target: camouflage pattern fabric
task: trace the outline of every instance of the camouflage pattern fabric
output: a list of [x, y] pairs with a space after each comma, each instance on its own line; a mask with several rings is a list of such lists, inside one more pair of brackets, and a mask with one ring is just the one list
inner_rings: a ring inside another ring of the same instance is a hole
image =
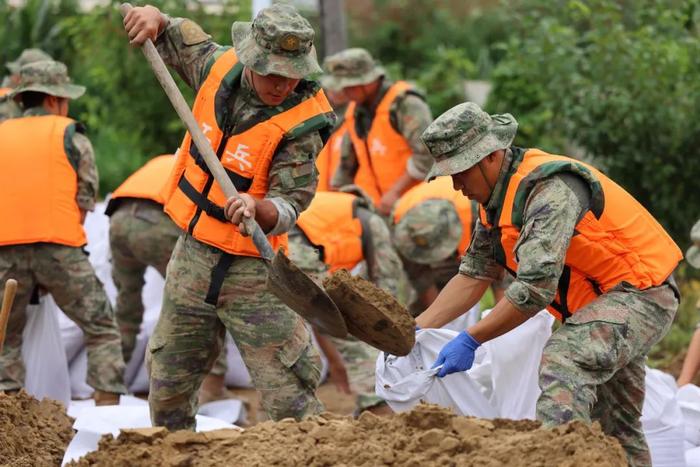
[[[298, 213], [304, 210], [312, 200], [316, 190], [317, 176], [314, 160], [324, 145], [318, 132], [313, 132], [294, 139], [285, 141], [278, 147], [269, 169], [269, 181], [267, 199], [274, 202], [279, 212], [278, 224], [271, 233], [282, 233], [287, 231], [295, 224]], [[188, 19], [170, 19], [169, 25], [156, 41], [156, 45], [161, 56], [167, 65], [175, 69], [188, 85], [197, 91], [214, 61], [228, 49], [215, 44], [196, 24]], [[232, 97], [229, 121], [233, 123], [230, 132], [234, 133], [243, 128], [249, 128], [256, 122], [265, 118], [270, 107], [261, 102], [246, 79], [241, 79], [240, 88]], [[299, 85], [290, 98], [310, 92], [309, 88]]]
[[164, 278], [169, 259], [176, 242], [182, 232], [162, 210], [162, 206], [149, 200], [131, 199], [124, 199], [110, 218], [109, 240], [112, 257], [112, 277], [117, 289], [116, 316], [122, 340], [122, 349], [125, 361], [130, 361], [143, 318], [144, 308], [142, 300], [142, 291], [144, 284], [144, 276], [147, 266], [153, 266]]
[[231, 27], [232, 41], [237, 55], [240, 61], [255, 72], [262, 75], [279, 75], [294, 79], [301, 79], [313, 74], [317, 74], [322, 72], [317, 60], [315, 48], [313, 44], [314, 36], [314, 31], [309, 22], [297, 12], [293, 6], [285, 4], [275, 4], [270, 7], [262, 9], [255, 18], [253, 22], [235, 22]]
[[[375, 367], [379, 351], [367, 344], [351, 336], [344, 339], [330, 337], [331, 341], [343, 358], [351, 389], [356, 395], [356, 408], [358, 412], [385, 402], [375, 394]], [[293, 262], [316, 281], [320, 283], [329, 273], [329, 267], [320, 260], [319, 252], [305, 240], [302, 233], [298, 231], [295, 235], [290, 234], [289, 249], [289, 257]]]
[[686, 260], [692, 267], [696, 268], [700, 268], [700, 219], [694, 225], [691, 230], [690, 236], [693, 243], [686, 253]]
[[85, 252], [79, 248], [47, 243], [26, 244], [0, 247], [0, 283], [4, 284], [7, 279], [13, 278], [18, 281], [17, 294], [9, 319], [5, 344], [0, 360], [0, 390], [14, 390], [23, 386], [25, 371], [21, 356], [22, 332], [26, 322], [26, 309], [35, 286], [40, 285], [49, 292], [66, 315], [75, 322], [84, 333], [88, 357], [87, 383], [95, 389], [115, 393], [126, 393], [123, 379], [124, 363], [122, 356], [120, 339], [114, 315], [102, 285], [97, 278]]
[[61, 62], [50, 60], [45, 60], [28, 63], [22, 66], [19, 72], [20, 77], [18, 86], [9, 95], [14, 96], [28, 91], [39, 92], [63, 98], [76, 99], [82, 96], [85, 92], [86, 88], [83, 86], [72, 84], [67, 72], [67, 67]]
[[651, 466], [651, 459], [640, 420], [644, 400], [645, 380], [645, 358], [651, 347], [663, 337], [670, 328], [679, 303], [670, 285], [664, 285], [641, 291], [623, 283], [592, 302], [569, 318], [552, 336], [546, 345], [541, 360], [539, 382], [542, 393], [537, 403], [537, 418], [549, 427], [576, 420], [589, 423], [593, 420], [600, 421], [603, 431], [619, 440], [626, 452], [630, 466], [639, 467]]
[[377, 63], [366, 49], [360, 48], [350, 48], [329, 56], [324, 59], [324, 78], [322, 82], [329, 87], [333, 89], [341, 89], [347, 87], [369, 84], [373, 82], [386, 74], [385, 69]]
[[[413, 152], [407, 164], [407, 172], [415, 179], [422, 180], [433, 165], [433, 159], [420, 138], [425, 129], [429, 126], [432, 120], [432, 113], [424, 99], [413, 93], [408, 93], [398, 97], [390, 106], [389, 115], [391, 126], [406, 139]], [[341, 144], [341, 157], [339, 166], [332, 180], [332, 186], [339, 187], [354, 183], [354, 178], [358, 168], [358, 160], [350, 136], [346, 133]], [[356, 106], [355, 117], [358, 135], [363, 138], [368, 134], [375, 116], [376, 109], [382, 99], [393, 83], [384, 78], [376, 100], [367, 108], [361, 105]]]
[[314, 394], [320, 379], [320, 356], [311, 341], [309, 331], [304, 321], [269, 292], [266, 287], [266, 267], [260, 258], [236, 256], [224, 279], [217, 305], [208, 305], [205, 300], [211, 280], [211, 274], [222, 253], [185, 235], [178, 240], [168, 267], [162, 312], [148, 346], [147, 362], [150, 378], [149, 402], [153, 424], [173, 430], [195, 428], [198, 389], [220, 351], [225, 331], [229, 331], [237, 344], [255, 387], [260, 394], [263, 407], [274, 421], [291, 416], [297, 419], [320, 413], [324, 407]]
[[0, 122], [7, 119], [11, 118], [15, 118], [21, 115], [22, 111], [20, 107], [14, 100], [10, 98], [6, 94], [6, 96], [0, 98]]
[[19, 57], [14, 61], [8, 62], [6, 66], [12, 74], [19, 74], [21, 68], [26, 64], [41, 61], [53, 60], [51, 56], [42, 50], [35, 48], [29, 48], [23, 50]]
[[517, 131], [518, 123], [511, 114], [490, 115], [482, 110], [479, 106], [470, 102], [457, 105], [438, 117], [424, 132], [421, 137], [434, 159], [434, 164], [427, 177], [428, 181], [442, 175], [450, 175], [464, 171], [474, 166], [492, 152], [510, 147]]

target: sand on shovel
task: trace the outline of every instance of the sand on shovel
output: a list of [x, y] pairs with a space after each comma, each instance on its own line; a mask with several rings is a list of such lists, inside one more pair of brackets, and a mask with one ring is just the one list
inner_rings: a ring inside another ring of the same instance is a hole
[[345, 270], [339, 270], [324, 280], [323, 284], [328, 294], [336, 304], [344, 318], [350, 334], [376, 348], [394, 355], [401, 356], [408, 355], [415, 343], [415, 322], [406, 308], [388, 293], [362, 278], [352, 276]]

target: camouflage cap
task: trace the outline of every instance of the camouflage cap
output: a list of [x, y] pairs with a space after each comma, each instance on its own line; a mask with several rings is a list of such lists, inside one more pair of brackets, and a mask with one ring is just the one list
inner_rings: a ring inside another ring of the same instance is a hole
[[276, 4], [268, 8], [262, 9], [255, 18], [253, 22], [234, 22], [231, 29], [233, 43], [238, 59], [246, 66], [261, 75], [275, 74], [294, 79], [300, 79], [322, 71], [318, 63], [315, 48], [313, 44], [314, 31], [308, 21], [298, 13], [294, 7], [284, 4]]
[[15, 61], [9, 62], [6, 65], [9, 70], [14, 74], [19, 74], [21, 67], [29, 63], [37, 62], [38, 61], [53, 60], [51, 56], [42, 50], [35, 48], [30, 48], [22, 51], [20, 55]]
[[700, 219], [695, 224], [691, 230], [691, 238], [693, 245], [687, 250], [686, 255], [686, 260], [692, 267], [696, 268], [700, 268]]
[[420, 264], [430, 264], [442, 261], [457, 253], [457, 249], [463, 233], [463, 227], [455, 207], [450, 201], [441, 199], [429, 199], [415, 206], [406, 212], [399, 222], [393, 228], [393, 242], [395, 247], [403, 257]]
[[464, 171], [472, 167], [492, 152], [510, 147], [517, 132], [518, 124], [514, 117], [510, 114], [490, 115], [482, 110], [479, 106], [471, 102], [466, 102], [458, 105], [448, 110], [431, 123], [422, 134], [421, 138], [436, 161], [425, 179], [429, 181], [441, 175], [450, 175]]
[[386, 74], [384, 68], [378, 65], [367, 50], [360, 48], [350, 48], [327, 57], [324, 61], [324, 65], [325, 77], [323, 83], [325, 87], [340, 89], [352, 86], [363, 85], [371, 83]]
[[30, 91], [39, 92], [63, 98], [77, 99], [85, 93], [85, 87], [83, 86], [72, 84], [67, 72], [67, 68], [63, 63], [51, 60], [45, 60], [26, 64], [20, 70], [20, 80], [18, 85], [11, 93], [13, 97], [21, 93]]

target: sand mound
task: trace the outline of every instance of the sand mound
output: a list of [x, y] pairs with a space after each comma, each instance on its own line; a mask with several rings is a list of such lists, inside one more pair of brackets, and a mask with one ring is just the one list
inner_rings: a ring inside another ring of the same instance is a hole
[[0, 465], [18, 466], [60, 465], [65, 451], [74, 433], [72, 426], [73, 420], [67, 416], [64, 406], [59, 402], [47, 399], [38, 401], [22, 390], [18, 394], [8, 395], [0, 393]]
[[245, 431], [222, 430], [206, 433], [177, 432], [171, 433], [159, 428], [125, 431], [116, 440], [109, 436], [103, 437], [98, 451], [91, 453], [73, 465], [129, 466], [210, 466], [229, 465], [252, 466], [330, 466], [335, 465], [364, 466], [387, 465], [424, 467], [437, 466], [567, 466], [598, 467], [626, 465], [624, 453], [617, 441], [604, 435], [598, 425], [589, 426], [576, 422], [550, 430], [540, 429], [538, 422], [501, 420], [490, 421], [456, 416], [447, 410], [431, 405], [423, 405], [407, 413], [383, 419], [365, 411], [358, 420], [326, 413], [299, 423], [289, 419], [278, 422], [265, 422]]

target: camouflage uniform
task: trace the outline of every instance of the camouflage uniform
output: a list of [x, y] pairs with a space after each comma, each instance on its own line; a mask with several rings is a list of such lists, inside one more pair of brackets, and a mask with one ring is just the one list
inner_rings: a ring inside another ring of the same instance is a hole
[[[364, 138], [369, 132], [377, 107], [393, 83], [385, 77], [385, 70], [377, 65], [366, 50], [355, 48], [346, 50], [327, 58], [332, 86], [340, 88], [371, 83], [379, 78], [383, 81], [375, 100], [367, 107], [360, 105], [356, 107], [355, 119], [357, 127], [357, 134]], [[414, 152], [406, 166], [407, 173], [416, 180], [422, 180], [432, 165], [432, 158], [419, 137], [432, 120], [431, 112], [425, 100], [413, 93], [408, 93], [396, 99], [391, 105], [389, 110], [391, 126], [404, 137]], [[358, 167], [358, 160], [350, 136], [346, 133], [341, 146], [341, 162], [333, 178], [332, 186], [339, 187], [353, 183]]]
[[165, 278], [167, 265], [176, 242], [182, 232], [163, 211], [163, 206], [153, 201], [142, 199], [128, 198], [121, 201], [119, 206], [110, 217], [110, 246], [112, 258], [112, 277], [117, 288], [116, 315], [122, 341], [122, 349], [125, 361], [130, 361], [143, 318], [144, 309], [142, 299], [142, 291], [144, 284], [144, 275], [147, 267], [152, 266]]
[[[171, 429], [194, 429], [198, 390], [220, 349], [227, 328], [236, 342], [266, 411], [275, 420], [287, 417], [299, 418], [319, 413], [323, 407], [314, 394], [320, 378], [320, 356], [311, 341], [309, 331], [303, 320], [268, 291], [265, 284], [267, 273], [264, 261], [259, 258], [235, 256], [224, 278], [216, 307], [205, 302], [213, 271], [222, 256], [221, 251], [186, 235], [178, 240], [167, 270], [163, 308], [154, 333], [149, 342], [151, 419], [155, 425], [163, 425]], [[301, 77], [320, 71], [313, 48], [305, 55], [278, 52], [280, 40], [292, 38], [292, 44], [310, 45], [314, 30], [291, 6], [275, 5], [260, 12], [253, 23], [233, 23], [232, 33], [238, 59], [247, 67], [260, 74], [274, 73], [290, 77]], [[299, 213], [308, 206], [315, 192], [314, 160], [324, 143], [317, 131], [280, 144], [270, 166], [267, 199], [274, 203], [278, 212], [278, 223], [268, 234], [284, 233], [293, 226]], [[217, 45], [192, 20], [172, 19], [155, 44], [165, 62], [176, 70], [191, 88], [198, 90], [212, 64], [228, 48]], [[261, 101], [243, 76], [229, 103], [228, 121], [233, 123], [231, 134], [250, 127], [266, 115], [270, 108]], [[289, 97], [298, 96], [299, 88]]]
[[[686, 253], [685, 258], [688, 263], [693, 267], [700, 270], [700, 219], [694, 225], [691, 230], [690, 236], [693, 243]], [[696, 308], [700, 313], [700, 299], [699, 297], [696, 303]], [[700, 330], [700, 320], [696, 326], [696, 330]]]
[[[578, 311], [556, 330], [545, 347], [540, 366], [540, 385], [542, 393], [537, 403], [537, 417], [548, 427], [574, 420], [599, 420], [606, 433], [616, 437], [625, 448], [630, 465], [643, 466], [652, 465], [640, 420], [644, 396], [644, 360], [650, 349], [669, 329], [678, 306], [677, 290], [670, 277], [664, 284], [641, 291], [624, 282], [599, 297]], [[518, 265], [517, 275], [505, 293], [507, 299], [523, 313], [534, 315], [549, 304], [554, 297], [574, 228], [589, 208], [591, 192], [580, 176], [568, 173], [550, 176], [536, 183], [527, 200], [521, 232], [517, 243]], [[422, 137], [437, 160], [428, 177], [453, 174], [469, 169], [487, 155], [499, 149], [507, 149], [499, 177], [485, 208], [488, 216], [495, 215], [503, 205], [509, 172], [525, 152], [511, 145], [518, 125], [510, 114], [489, 116], [473, 103], [461, 104], [442, 115], [428, 129]], [[499, 277], [502, 269], [495, 259], [500, 243], [496, 231], [489, 231], [478, 221], [469, 249], [460, 264], [460, 273], [479, 279], [493, 280]], [[480, 133], [478, 125], [485, 121], [486, 130]]]
[[[19, 72], [22, 66], [38, 61], [49, 60], [53, 58], [41, 50], [31, 48], [25, 49], [15, 61], [7, 63], [7, 67], [10, 71], [13, 77], [19, 77]], [[15, 100], [6, 95], [0, 98], [0, 122], [5, 119], [18, 117], [22, 114], [22, 110]], [[13, 79], [9, 76], [4, 79], [0, 88], [10, 88], [14, 87]]]
[[[9, 278], [18, 279], [18, 291], [8, 325], [8, 334], [0, 361], [0, 390], [20, 389], [24, 379], [24, 367], [21, 356], [22, 330], [26, 322], [25, 311], [36, 285], [48, 289], [61, 309], [84, 331], [88, 353], [88, 370], [87, 383], [97, 390], [113, 393], [124, 393], [123, 373], [124, 367], [119, 338], [113, 312], [102, 285], [97, 278], [83, 249], [57, 244], [42, 243], [0, 246], [0, 281], [4, 282]], [[82, 211], [94, 210], [98, 187], [98, 181], [93, 149], [80, 124], [68, 126], [64, 141], [66, 154], [77, 175], [77, 187], [76, 203]], [[69, 84], [65, 66], [57, 62], [44, 61], [26, 65], [22, 68], [20, 86], [13, 92], [34, 91], [70, 98], [78, 98], [84, 92], [84, 88]], [[24, 116], [42, 115], [46, 113], [41, 107], [25, 110]]]
[[[368, 243], [366, 262], [368, 266], [368, 279], [394, 296], [399, 292], [400, 279], [403, 275], [400, 260], [391, 243], [390, 233], [383, 219], [371, 211], [369, 205], [365, 203], [365, 208], [358, 207], [357, 216], [367, 216], [369, 232], [363, 232], [363, 244]], [[357, 396], [356, 405], [358, 412], [383, 403], [382, 399], [375, 394], [375, 373], [376, 359], [380, 351], [365, 343], [350, 336], [344, 339], [329, 337], [343, 358], [346, 367], [351, 388]], [[329, 272], [328, 266], [321, 260], [319, 251], [309, 241], [299, 227], [295, 227], [289, 234], [290, 259], [300, 268], [320, 283]]]

